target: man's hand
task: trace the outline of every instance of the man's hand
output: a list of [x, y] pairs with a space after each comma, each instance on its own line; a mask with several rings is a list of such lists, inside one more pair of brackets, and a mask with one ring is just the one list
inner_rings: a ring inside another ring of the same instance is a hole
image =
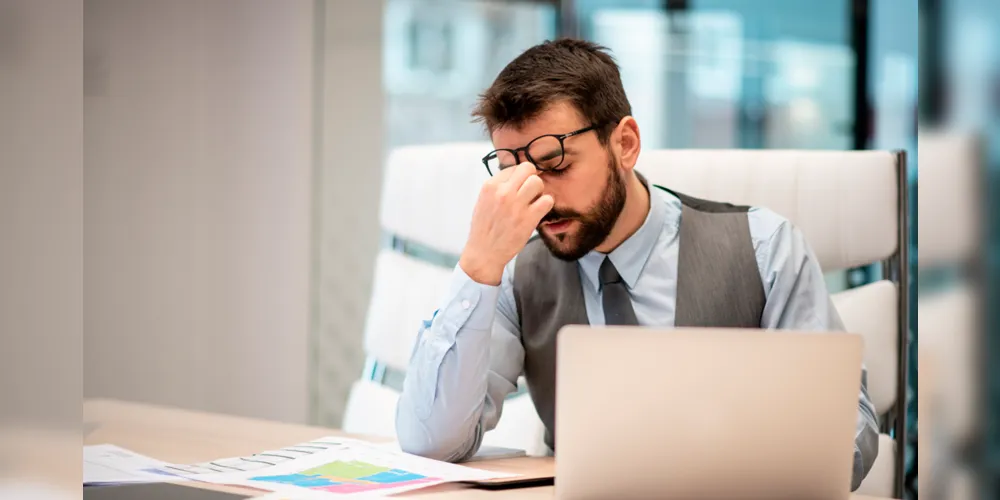
[[552, 209], [555, 200], [549, 195], [542, 195], [543, 182], [533, 164], [525, 162], [515, 167], [502, 170], [483, 185], [473, 213], [469, 237], [460, 259], [459, 264], [463, 271], [476, 282], [495, 286], [500, 284], [505, 265], [520, 252], [543, 217]]

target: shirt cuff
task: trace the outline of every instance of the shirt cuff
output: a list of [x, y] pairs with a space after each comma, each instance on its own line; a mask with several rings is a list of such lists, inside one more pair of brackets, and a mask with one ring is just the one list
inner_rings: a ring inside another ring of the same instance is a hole
[[501, 287], [482, 284], [475, 281], [462, 270], [460, 265], [456, 265], [452, 276], [449, 296], [453, 298], [447, 307], [450, 317], [463, 318], [463, 324], [454, 325], [456, 331], [460, 328], [465, 328], [477, 330], [491, 330], [495, 314], [496, 306], [499, 296]]

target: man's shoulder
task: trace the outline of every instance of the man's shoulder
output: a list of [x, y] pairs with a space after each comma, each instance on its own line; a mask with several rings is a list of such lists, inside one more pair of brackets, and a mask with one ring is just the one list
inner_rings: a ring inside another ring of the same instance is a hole
[[755, 249], [782, 237], [785, 229], [793, 230], [794, 226], [787, 218], [766, 207], [753, 205], [742, 205], [724, 201], [704, 199], [695, 197], [657, 186], [659, 190], [658, 196], [679, 209], [684, 206], [700, 211], [715, 213], [722, 213], [745, 212], [747, 216], [751, 238]]
[[702, 212], [711, 213], [737, 213], [746, 212], [753, 207], [736, 204], [725, 201], [713, 200], [701, 198], [680, 192], [662, 186], [656, 185], [656, 196], [665, 199], [668, 203], [673, 204], [677, 209], [682, 206]]
[[766, 207], [760, 206], [750, 206], [747, 212], [748, 217], [755, 226], [768, 235], [772, 234], [783, 226], [790, 226], [791, 224], [788, 218]]
[[751, 237], [755, 252], [759, 263], [765, 263], [785, 258], [790, 255], [812, 256], [812, 251], [805, 234], [789, 219], [769, 209], [761, 207], [756, 207], [748, 213], [748, 218]]

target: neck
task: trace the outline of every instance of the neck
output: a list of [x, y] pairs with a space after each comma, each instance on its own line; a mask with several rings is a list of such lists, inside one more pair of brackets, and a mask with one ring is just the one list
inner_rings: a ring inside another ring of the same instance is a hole
[[627, 173], [625, 205], [609, 235], [595, 250], [606, 254], [611, 252], [638, 230], [644, 222], [650, 208], [650, 196], [646, 187], [633, 170]]

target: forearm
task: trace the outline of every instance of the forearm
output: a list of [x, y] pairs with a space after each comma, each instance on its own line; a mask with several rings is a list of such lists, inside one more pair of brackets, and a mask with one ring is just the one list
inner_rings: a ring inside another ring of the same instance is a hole
[[451, 292], [444, 306], [419, 336], [398, 405], [396, 418], [397, 436], [403, 451], [440, 460], [458, 461], [475, 452], [484, 431], [480, 424], [486, 395], [490, 356], [490, 342], [499, 288], [479, 284], [466, 277], [459, 267], [455, 275]]

